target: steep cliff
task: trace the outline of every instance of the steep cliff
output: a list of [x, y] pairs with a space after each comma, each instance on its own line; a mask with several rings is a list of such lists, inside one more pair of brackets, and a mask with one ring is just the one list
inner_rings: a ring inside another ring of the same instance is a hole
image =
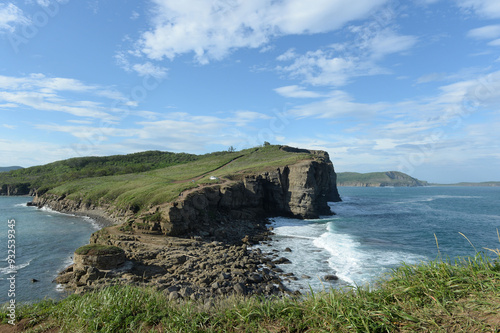
[[321, 215], [331, 215], [332, 213], [327, 203], [329, 201], [341, 201], [335, 183], [335, 172], [326, 152], [320, 161], [314, 160], [302, 161], [293, 165], [280, 167], [272, 171], [245, 176], [242, 180], [229, 184], [206, 187], [188, 194], [182, 199], [156, 209], [155, 213], [161, 214], [162, 218], [158, 226], [162, 233], [169, 235], [178, 235], [196, 229], [200, 224], [212, 222], [216, 215], [221, 213], [228, 217], [235, 219], [251, 219], [274, 216], [282, 216], [306, 219], [317, 218]]
[[117, 209], [111, 205], [95, 205], [83, 200], [76, 200], [48, 193], [35, 198], [34, 202], [39, 206], [48, 206], [56, 210], [72, 212], [93, 212], [103, 213], [118, 223], [128, 222], [133, 227], [139, 226], [143, 229], [168, 235], [182, 235], [221, 221], [242, 220], [252, 220], [274, 216], [283, 216], [307, 219], [332, 214], [327, 202], [341, 201], [336, 186], [336, 175], [332, 164], [327, 153], [322, 151], [311, 151], [283, 146], [280, 150], [290, 153], [310, 154], [308, 159], [301, 160], [293, 164], [240, 174], [230, 179], [223, 179], [219, 184], [207, 184], [182, 192], [176, 200], [152, 206], [145, 212], [138, 214], [132, 210]]

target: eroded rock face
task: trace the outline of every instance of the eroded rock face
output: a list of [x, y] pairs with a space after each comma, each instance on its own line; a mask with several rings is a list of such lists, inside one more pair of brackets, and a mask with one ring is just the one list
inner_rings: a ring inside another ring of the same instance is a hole
[[307, 151], [317, 156], [316, 160], [308, 160], [259, 174], [245, 176], [242, 181], [226, 185], [220, 185], [203, 188], [186, 196], [181, 200], [160, 209], [163, 219], [160, 225], [161, 232], [167, 235], [180, 235], [196, 229], [197, 225], [210, 222], [216, 214], [222, 212], [231, 218], [248, 220], [265, 217], [278, 216], [283, 216], [307, 219], [317, 218], [321, 215], [333, 215], [327, 202], [341, 201], [336, 186], [336, 175], [327, 153], [319, 151]]
[[74, 254], [74, 261], [75, 269], [79, 269], [83, 270], [85, 266], [89, 266], [94, 267], [98, 269], [105, 270], [115, 269], [121, 265], [125, 262], [125, 254], [122, 250], [122, 252], [110, 254], [85, 255]]

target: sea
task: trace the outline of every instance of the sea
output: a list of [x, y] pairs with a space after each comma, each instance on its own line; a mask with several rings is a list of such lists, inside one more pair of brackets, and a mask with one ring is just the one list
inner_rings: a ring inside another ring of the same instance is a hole
[[[297, 280], [288, 279], [286, 283], [288, 287], [305, 293], [333, 288], [368, 285], [375, 285], [380, 278], [403, 263], [414, 264], [436, 259], [454, 260], [460, 257], [473, 256], [480, 252], [496, 257], [489, 249], [500, 249], [500, 187], [435, 187], [390, 188], [338, 187], [343, 202], [330, 203], [331, 209], [337, 214], [313, 220], [302, 220], [286, 218], [271, 218], [274, 235], [268, 244], [258, 245], [264, 253], [288, 258], [292, 263], [278, 265], [285, 273], [293, 273]], [[0, 197], [0, 295], [0, 304], [9, 301], [10, 275], [8, 264], [8, 221], [15, 220], [15, 295], [16, 302], [30, 302], [46, 298], [60, 299], [68, 295], [53, 281], [59, 271], [71, 264], [74, 250], [80, 246], [87, 244], [92, 233], [100, 228], [93, 219], [59, 213], [51, 210], [25, 206], [31, 197]], [[338, 280], [324, 281], [325, 275], [336, 275]], [[32, 279], [39, 280], [33, 284]]]
[[[27, 196], [9, 197], [1, 196], [0, 202], [0, 304], [8, 302], [13, 298], [17, 303], [37, 301], [45, 298], [60, 299], [68, 295], [60, 286], [52, 282], [56, 277], [58, 273], [73, 262], [72, 257], [75, 249], [89, 243], [90, 235], [101, 227], [95, 221], [89, 218], [60, 213], [46, 208], [27, 207], [26, 203], [33, 199]], [[13, 269], [8, 264], [9, 255], [13, 255], [15, 262]], [[14, 242], [9, 243], [8, 234]], [[14, 275], [15, 280], [8, 280]], [[15, 282], [12, 289], [10, 282]], [[15, 232], [9, 232], [12, 227]], [[15, 249], [15, 253], [8, 251]], [[32, 282], [33, 278], [39, 282]], [[14, 296], [10, 290], [14, 290]], [[13, 275], [12, 270], [16, 271]]]
[[[285, 283], [289, 288], [305, 293], [354, 286], [373, 286], [401, 264], [417, 264], [437, 259], [453, 261], [483, 252], [493, 260], [498, 257], [488, 249], [500, 249], [500, 187], [338, 187], [342, 202], [329, 204], [336, 215], [313, 220], [303, 220], [284, 218], [272, 218], [273, 240], [268, 244], [260, 247], [263, 252], [287, 258], [292, 263], [277, 265], [285, 273], [293, 273], [298, 280], [290, 280]], [[325, 281], [325, 275], [336, 275], [338, 280]]]

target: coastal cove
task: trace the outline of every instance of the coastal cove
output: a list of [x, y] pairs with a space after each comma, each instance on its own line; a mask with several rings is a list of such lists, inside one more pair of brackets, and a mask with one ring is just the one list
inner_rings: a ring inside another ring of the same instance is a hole
[[[338, 215], [312, 220], [301, 220], [282, 218], [272, 218], [273, 233], [272, 240], [258, 246], [263, 253], [275, 258], [286, 257], [292, 264], [277, 264], [284, 274], [293, 273], [297, 281], [287, 276], [281, 276], [287, 287], [307, 292], [309, 285], [316, 291], [325, 288], [372, 282], [404, 261], [410, 263], [433, 260], [440, 254], [442, 258], [475, 255], [475, 250], [459, 232], [464, 233], [478, 251], [489, 252], [483, 248], [498, 248], [500, 244], [496, 232], [500, 227], [500, 209], [496, 204], [500, 199], [500, 189], [479, 187], [359, 188], [340, 187], [339, 191], [343, 202], [329, 204]], [[43, 209], [25, 206], [30, 197], [0, 197], [2, 219], [15, 218], [18, 223], [19, 250], [18, 299], [24, 301], [64, 297], [66, 293], [56, 290], [57, 284], [51, 282], [60, 270], [70, 264], [73, 251], [81, 245], [87, 244], [91, 233], [100, 228], [92, 220]], [[337, 274], [339, 281], [326, 282], [321, 280], [327, 274]], [[3, 303], [7, 294], [5, 287], [6, 281], [2, 278], [0, 285]], [[31, 278], [36, 278], [40, 282], [30, 283]], [[434, 233], [438, 239], [439, 252], [434, 237]]]
[[[52, 282], [60, 271], [72, 263], [73, 252], [77, 248], [88, 243], [90, 235], [101, 228], [103, 224], [98, 224], [95, 220], [85, 217], [64, 214], [48, 209], [38, 209], [34, 207], [27, 207], [26, 203], [31, 201], [32, 197], [24, 196], [12, 197], [0, 196], [0, 216], [4, 230], [0, 234], [0, 243], [6, 245], [2, 247], [0, 266], [0, 303], [8, 302], [8, 284], [6, 279], [8, 275], [7, 252], [7, 221], [15, 219], [16, 245], [16, 301], [23, 302], [40, 300], [46, 297], [54, 299], [59, 299], [67, 295], [60, 286]], [[38, 282], [31, 282], [32, 278]]]

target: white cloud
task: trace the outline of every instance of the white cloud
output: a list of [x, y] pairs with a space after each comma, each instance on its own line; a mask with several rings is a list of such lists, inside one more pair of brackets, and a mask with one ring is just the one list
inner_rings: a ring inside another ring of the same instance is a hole
[[500, 2], [497, 0], [457, 0], [459, 6], [463, 7], [461, 8], [471, 9], [479, 15], [483, 16], [487, 18], [500, 18]]
[[20, 24], [23, 25], [29, 24], [29, 18], [25, 17], [22, 10], [18, 7], [12, 3], [0, 3], [0, 33], [5, 32], [15, 32], [15, 26]]
[[377, 65], [386, 55], [405, 52], [411, 49], [419, 40], [414, 36], [399, 34], [387, 26], [375, 25], [370, 22], [365, 25], [349, 27], [349, 31], [353, 34], [352, 40], [344, 43], [338, 43], [331, 45], [327, 48], [307, 52], [300, 56], [292, 48], [276, 58], [281, 62], [292, 61], [290, 65], [277, 67], [277, 70], [287, 73], [293, 78], [301, 78], [304, 83], [316, 85], [342, 86], [350, 83], [353, 77], [387, 74], [391, 72]]
[[468, 32], [466, 36], [477, 39], [495, 39], [499, 37], [500, 37], [500, 25], [487, 25], [489, 26], [485, 26], [478, 28], [473, 29]]
[[308, 34], [332, 31], [341, 27], [348, 22], [366, 17], [387, 0], [359, 0], [354, 2], [346, 0], [312, 0], [305, 2], [301, 0], [286, 0], [282, 1], [262, 0], [249, 1], [237, 0], [229, 2], [222, 0], [211, 1], [195, 0], [188, 2], [183, 2], [175, 0], [154, 0], [156, 5], [152, 29], [144, 33], [139, 42], [141, 51], [151, 59], [160, 60], [164, 58], [172, 59], [181, 54], [194, 52], [197, 62], [206, 63], [213, 59], [220, 60], [226, 56], [233, 50], [239, 48], [257, 48], [267, 44], [271, 37], [294, 34]]
[[497, 40], [494, 40], [488, 43], [488, 45], [493, 46], [500, 46], [500, 39], [495, 39]]
[[132, 11], [132, 13], [130, 17], [131, 20], [135, 20], [139, 18], [140, 16], [140, 14], [138, 12], [134, 11]]
[[397, 34], [389, 29], [385, 29], [373, 37], [369, 42], [370, 46], [369, 46], [371, 55], [376, 59], [378, 59], [390, 54], [398, 53], [406, 51], [413, 47], [417, 43], [417, 39], [415, 36], [405, 35], [401, 35]]
[[50, 5], [50, 0], [36, 0], [37, 4], [38, 4], [43, 7], [46, 7]]
[[343, 117], [364, 118], [375, 115], [378, 111], [382, 111], [388, 105], [384, 103], [367, 104], [355, 102], [353, 97], [343, 91], [336, 90], [330, 93], [328, 97], [320, 101], [299, 106], [291, 109], [289, 113], [298, 118], [306, 117], [325, 118], [336, 118]]
[[[78, 80], [69, 78], [47, 77], [42, 74], [36, 73], [27, 76], [21, 77], [0, 76], [0, 106], [12, 108], [21, 107], [27, 107], [35, 110], [44, 111], [51, 111], [62, 112], [73, 115], [78, 117], [103, 118], [113, 121], [119, 119], [111, 113], [121, 110], [117, 108], [109, 107], [103, 104], [99, 97], [116, 101], [126, 104], [128, 100], [124, 95], [113, 89], [96, 85], [88, 85]], [[86, 96], [81, 99], [77, 99], [73, 96], [69, 97], [65, 95], [67, 92], [80, 94]]]
[[164, 67], [154, 65], [150, 62], [147, 62], [143, 64], [136, 64], [132, 66], [132, 69], [140, 76], [150, 76], [154, 77], [158, 79], [162, 79], [166, 77], [167, 75], [167, 69]]
[[296, 98], [315, 98], [322, 97], [323, 95], [319, 93], [313, 91], [309, 91], [302, 87], [295, 85], [290, 85], [292, 86], [287, 86], [281, 87], [274, 89], [277, 93], [285, 97]]

